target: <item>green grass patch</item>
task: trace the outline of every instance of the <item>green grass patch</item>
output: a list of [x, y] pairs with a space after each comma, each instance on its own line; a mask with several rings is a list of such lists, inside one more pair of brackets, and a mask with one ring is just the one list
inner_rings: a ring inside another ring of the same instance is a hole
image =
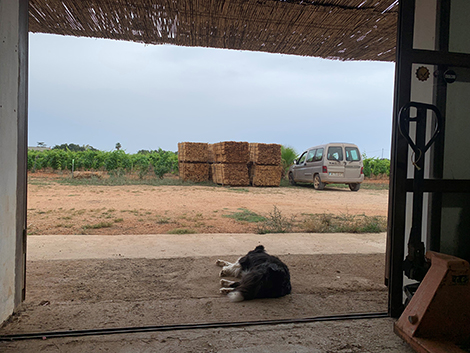
[[387, 227], [387, 222], [386, 217], [382, 216], [351, 215], [316, 214], [306, 215], [306, 217], [301, 225], [305, 232], [316, 233], [376, 233], [385, 232]]
[[171, 218], [167, 217], [158, 217], [156, 221], [157, 224], [167, 224], [171, 222]]
[[36, 177], [28, 177], [27, 183], [30, 185], [44, 186], [48, 186], [52, 184], [53, 182], [44, 178]]
[[246, 188], [234, 187], [225, 187], [224, 190], [226, 191], [240, 193], [246, 193], [250, 192], [250, 190]]
[[[362, 183], [361, 184], [360, 189], [369, 190], [388, 190], [389, 188], [389, 184], [387, 183], [370, 183], [364, 182]], [[327, 183], [326, 188], [332, 187], [337, 188], [342, 188], [347, 189], [350, 187], [346, 184], [328, 184]]]
[[192, 234], [196, 233], [196, 231], [192, 229], [184, 228], [176, 228], [168, 231], [167, 234]]
[[73, 225], [71, 224], [57, 224], [56, 227], [59, 228], [73, 228]]
[[281, 187], [295, 187], [293, 186], [292, 186], [288, 180], [289, 179], [283, 179], [285, 178], [281, 179], [280, 186]]
[[68, 177], [60, 178], [55, 181], [62, 184], [71, 185], [83, 185], [112, 186], [135, 185], [166, 186], [164, 185], [176, 186], [180, 186], [184, 185], [189, 186], [199, 185], [206, 186], [214, 186], [213, 182], [204, 182], [198, 183], [187, 181], [183, 181], [179, 179], [175, 178], [165, 178], [161, 179], [157, 178], [151, 179], [140, 179], [130, 178], [124, 175], [112, 175], [108, 178], [99, 178], [93, 177], [89, 179], [80, 179]]
[[231, 214], [227, 215], [223, 215], [223, 217], [232, 218], [236, 220], [236, 221], [249, 222], [256, 223], [258, 222], [262, 222], [266, 220], [266, 218], [257, 214], [256, 213], [243, 208], [239, 208], [240, 212], [235, 212]]
[[85, 230], [88, 229], [96, 229], [107, 228], [112, 227], [113, 223], [109, 222], [100, 222], [100, 223], [89, 225], [85, 225], [81, 228]]
[[369, 183], [365, 182], [361, 184], [361, 189], [370, 190], [389, 190], [389, 184], [387, 183]]

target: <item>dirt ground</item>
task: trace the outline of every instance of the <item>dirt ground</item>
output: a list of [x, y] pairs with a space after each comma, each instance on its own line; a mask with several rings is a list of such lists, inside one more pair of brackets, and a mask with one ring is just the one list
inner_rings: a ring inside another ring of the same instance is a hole
[[[286, 216], [298, 216], [307, 213], [386, 215], [388, 191], [361, 189], [358, 193], [343, 189], [317, 191], [310, 187], [282, 188], [227, 188], [196, 186], [63, 186], [48, 178], [31, 182], [28, 191], [28, 226], [31, 237], [28, 249], [26, 300], [21, 310], [0, 328], [0, 336], [17, 333], [198, 323], [301, 318], [350, 313], [383, 312], [387, 311], [387, 289], [383, 284], [384, 262], [384, 233], [371, 236], [294, 233], [285, 235], [286, 246], [281, 243], [283, 235], [253, 235], [253, 224], [222, 217], [243, 208], [265, 215], [275, 206]], [[412, 352], [393, 332], [391, 319], [349, 321], [221, 329], [165, 332], [8, 342], [0, 342], [0, 352], [80, 352], [87, 351], [146, 352]], [[277, 299], [229, 303], [226, 297], [218, 293], [220, 268], [214, 264], [217, 258], [233, 261], [261, 242], [267, 244], [271, 241], [274, 252], [290, 267], [293, 291], [291, 295]], [[178, 245], [173, 247], [165, 245], [171, 235], [163, 234], [176, 227], [194, 229], [202, 235], [174, 235]], [[71, 251], [73, 258], [61, 252], [71, 239], [91, 245], [95, 252], [79, 246]], [[137, 244], [148, 248], [154, 233], [155, 254], [150, 250], [128, 254], [125, 249]], [[108, 227], [89, 227], [106, 221], [113, 224]], [[323, 237], [329, 237], [329, 246], [318, 245]], [[343, 250], [335, 252], [343, 241]], [[96, 246], [98, 240], [108, 246]], [[53, 234], [70, 234], [63, 237]], [[51, 241], [41, 241], [49, 236]]]
[[[294, 219], [294, 232], [305, 231], [301, 226], [302, 220], [312, 214], [387, 216], [388, 190], [367, 190], [363, 188], [357, 192], [352, 192], [347, 188], [330, 188], [319, 191], [310, 186], [267, 188], [203, 186], [161, 186], [137, 185], [115, 186], [65, 185], [55, 182], [60, 175], [35, 173], [30, 176], [28, 190], [28, 234], [151, 234], [160, 234], [182, 229], [197, 233], [255, 233], [258, 225], [252, 222], [240, 222], [228, 217], [244, 208], [262, 216], [268, 216], [276, 207], [286, 219]], [[387, 179], [367, 182], [370, 183], [388, 183]]]
[[[193, 323], [236, 322], [269, 319], [292, 319], [351, 313], [386, 312], [387, 294], [383, 282], [384, 255], [375, 253], [369, 254], [353, 254], [279, 255], [291, 270], [293, 293], [280, 299], [256, 300], [231, 304], [225, 296], [218, 293], [220, 268], [215, 265], [216, 256], [173, 257], [165, 258], [112, 258], [69, 260], [42, 260], [28, 261], [27, 299], [21, 311], [0, 330], [0, 335], [34, 332], [67, 331], [85, 329], [155, 326]], [[0, 351], [7, 353], [14, 352], [191, 352], [341, 352], [345, 353], [374, 352], [412, 353], [411, 349], [392, 331], [393, 319], [377, 319], [353, 320], [242, 327], [92, 336], [4, 342], [0, 342]], [[224, 254], [223, 259], [235, 260], [238, 256]], [[261, 241], [252, 234], [254, 243]], [[132, 240], [137, 243], [139, 235]]]

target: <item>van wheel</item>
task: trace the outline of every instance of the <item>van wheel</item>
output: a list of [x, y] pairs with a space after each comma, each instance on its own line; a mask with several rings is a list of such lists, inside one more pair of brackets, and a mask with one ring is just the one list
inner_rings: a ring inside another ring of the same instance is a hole
[[289, 173], [288, 176], [289, 181], [292, 186], [295, 186], [296, 184], [295, 179], [294, 181], [293, 173]]
[[315, 174], [313, 184], [315, 189], [318, 190], [323, 190], [326, 184], [322, 182], [319, 174]]
[[358, 183], [351, 183], [353, 184], [349, 184], [349, 187], [351, 191], [358, 191], [360, 189], [360, 185], [362, 184]]

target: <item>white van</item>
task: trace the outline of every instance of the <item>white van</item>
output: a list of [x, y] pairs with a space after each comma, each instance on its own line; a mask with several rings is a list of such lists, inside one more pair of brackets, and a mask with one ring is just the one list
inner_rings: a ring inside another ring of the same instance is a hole
[[298, 182], [313, 183], [315, 189], [320, 190], [324, 188], [326, 184], [348, 184], [351, 191], [358, 191], [364, 179], [363, 168], [363, 163], [359, 149], [355, 144], [347, 143], [331, 143], [312, 147], [305, 151], [301, 155], [290, 168], [288, 174], [290, 183], [294, 185]]

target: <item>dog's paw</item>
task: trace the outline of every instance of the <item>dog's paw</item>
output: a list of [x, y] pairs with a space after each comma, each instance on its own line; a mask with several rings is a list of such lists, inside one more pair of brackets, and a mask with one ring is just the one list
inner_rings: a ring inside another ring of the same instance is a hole
[[222, 269], [219, 274], [219, 277], [227, 277], [228, 275], [226, 270]]
[[224, 287], [230, 287], [234, 282], [229, 280], [223, 279], [221, 279], [220, 282], [221, 286]]
[[216, 262], [216, 265], [222, 267], [226, 266], [227, 262], [226, 264], [226, 261], [218, 259]]
[[220, 288], [220, 293], [223, 294], [227, 294], [233, 291], [235, 289], [233, 288]]

